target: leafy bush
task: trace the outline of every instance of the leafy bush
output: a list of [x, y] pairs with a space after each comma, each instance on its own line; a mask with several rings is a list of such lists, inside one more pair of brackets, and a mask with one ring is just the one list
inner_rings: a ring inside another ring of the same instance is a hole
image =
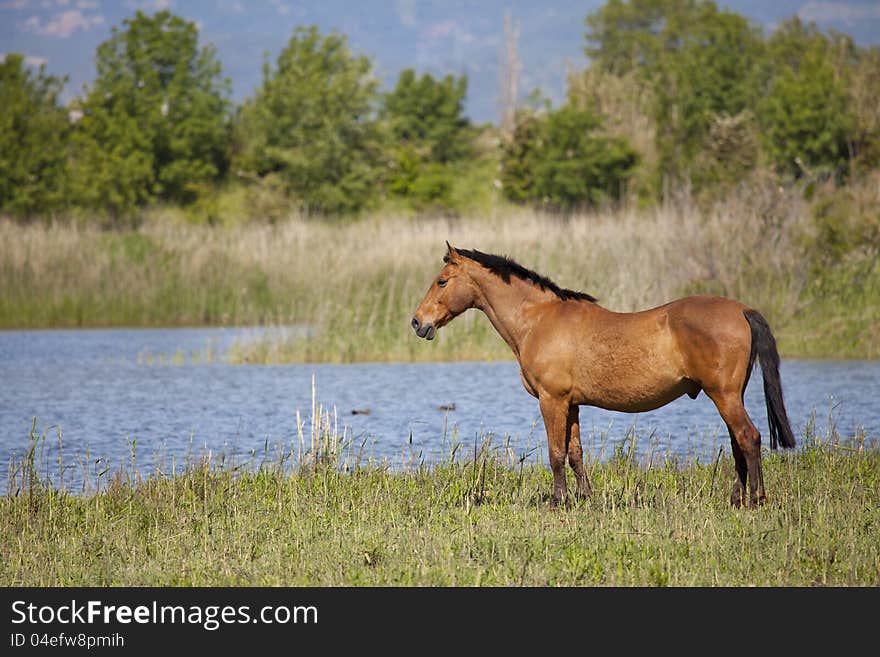
[[451, 205], [455, 179], [453, 170], [449, 166], [436, 163], [432, 163], [425, 166], [411, 186], [411, 194], [415, 207], [426, 209], [433, 207], [439, 209], [449, 208]]
[[813, 215], [817, 229], [815, 243], [815, 250], [819, 256], [819, 262], [828, 265], [836, 265], [845, 260], [862, 260], [876, 263], [880, 255], [880, 174], [875, 173], [873, 180], [858, 186], [841, 188], [822, 196], [813, 204]]
[[567, 209], [587, 205], [596, 205], [607, 199], [619, 198], [638, 160], [637, 155], [625, 139], [594, 135], [600, 124], [595, 115], [567, 105], [556, 111], [543, 115], [525, 115], [517, 123], [512, 142], [506, 146], [502, 161], [502, 182], [505, 195], [512, 201], [537, 201], [554, 208]]
[[456, 165], [475, 154], [473, 129], [463, 113], [467, 86], [467, 76], [456, 78], [450, 75], [438, 80], [428, 73], [417, 78], [412, 68], [401, 73], [394, 89], [385, 95], [381, 116], [393, 146], [389, 149], [387, 181], [388, 190], [391, 194], [405, 198], [417, 209], [452, 209]]
[[698, 186], [705, 189], [716, 189], [722, 193], [729, 185], [738, 183], [747, 177], [755, 168], [759, 160], [760, 153], [755, 118], [751, 111], [746, 110], [733, 116], [723, 115], [713, 115], [702, 149], [695, 159], [695, 169], [692, 175]]
[[639, 163], [628, 183], [628, 196], [648, 205], [652, 204], [656, 199], [659, 186], [658, 174], [659, 154], [657, 146], [657, 128], [653, 116], [655, 97], [653, 90], [635, 70], [619, 75], [604, 70], [598, 66], [592, 66], [584, 70], [570, 73], [568, 77], [567, 102], [579, 109], [595, 113], [601, 121], [601, 131], [603, 135], [626, 138], [639, 155]]

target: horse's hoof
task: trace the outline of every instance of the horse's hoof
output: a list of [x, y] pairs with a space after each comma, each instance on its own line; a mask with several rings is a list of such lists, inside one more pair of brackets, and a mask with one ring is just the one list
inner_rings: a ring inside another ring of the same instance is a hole
[[579, 490], [576, 495], [576, 496], [579, 501], [584, 501], [588, 499], [593, 495], [593, 489], [588, 489], [586, 490]]
[[767, 502], [767, 497], [764, 495], [758, 496], [760, 497], [750, 499], [750, 508], [757, 508], [766, 504]]

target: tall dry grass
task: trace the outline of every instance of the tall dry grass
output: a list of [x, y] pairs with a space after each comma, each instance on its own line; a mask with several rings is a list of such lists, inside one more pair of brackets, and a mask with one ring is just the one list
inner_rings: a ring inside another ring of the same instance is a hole
[[[800, 335], [803, 326], [820, 333], [830, 308], [811, 294], [818, 273], [807, 252], [817, 236], [809, 207], [800, 194], [752, 186], [706, 208], [687, 199], [651, 209], [626, 208], [564, 217], [508, 207], [497, 208], [480, 217], [409, 218], [378, 215], [347, 223], [292, 217], [280, 223], [214, 228], [155, 218], [135, 229], [108, 231], [90, 226], [0, 223], [0, 325], [7, 327], [43, 326], [304, 323], [312, 326], [311, 338], [239, 345], [232, 357], [246, 361], [416, 360], [509, 357], [506, 347], [478, 312], [466, 313], [431, 344], [412, 339], [408, 320], [440, 266], [446, 239], [458, 246], [508, 254], [525, 265], [553, 278], [560, 285], [592, 292], [609, 309], [630, 311], [659, 305], [687, 293], [707, 292], [735, 297], [763, 311], [786, 345], [809, 345]], [[865, 336], [847, 337], [848, 355], [878, 355], [880, 338], [867, 329]], [[876, 271], [863, 291], [869, 320], [877, 314]], [[810, 315], [820, 307], [823, 317]]]

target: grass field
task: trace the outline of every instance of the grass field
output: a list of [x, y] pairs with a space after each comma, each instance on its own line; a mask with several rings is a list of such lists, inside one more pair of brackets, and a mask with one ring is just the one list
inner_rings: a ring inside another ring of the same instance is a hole
[[[588, 291], [610, 310], [629, 311], [653, 307], [688, 293], [711, 293], [734, 297], [760, 310], [771, 323], [784, 357], [880, 358], [880, 260], [875, 253], [880, 226], [874, 191], [864, 188], [862, 205], [845, 205], [821, 221], [802, 194], [774, 189], [745, 189], [709, 206], [689, 201], [643, 209], [633, 207], [563, 216], [499, 205], [479, 216], [455, 217], [376, 216], [334, 221], [293, 216], [280, 222], [217, 226], [187, 223], [156, 211], [137, 227], [106, 230], [95, 225], [0, 222], [0, 328], [48, 327], [295, 324], [311, 326], [308, 339], [268, 340], [238, 344], [229, 355], [236, 363], [396, 361], [510, 358], [509, 350], [482, 315], [471, 311], [445, 329], [432, 344], [414, 339], [408, 321], [441, 264], [445, 239], [458, 246], [508, 254], [563, 286]], [[838, 216], [863, 218], [849, 229]]]
[[880, 451], [862, 436], [844, 442], [833, 431], [818, 437], [810, 424], [796, 453], [768, 454], [763, 465], [770, 503], [756, 510], [734, 509], [726, 504], [733, 475], [730, 453], [706, 462], [640, 461], [623, 448], [605, 462], [590, 461], [587, 469], [596, 492], [589, 500], [551, 511], [548, 507], [551, 478], [547, 469], [486, 445], [475, 454], [457, 455], [432, 468], [391, 469], [378, 462], [350, 462], [336, 438], [321, 429], [304, 438], [305, 451], [293, 458], [293, 450], [255, 468], [218, 459], [192, 459], [185, 468], [140, 479], [132, 470], [116, 472], [101, 488], [78, 496], [40, 480], [27, 458], [13, 469], [10, 494], [0, 499], [0, 585], [64, 585], [430, 585], [879, 586], [880, 578]]

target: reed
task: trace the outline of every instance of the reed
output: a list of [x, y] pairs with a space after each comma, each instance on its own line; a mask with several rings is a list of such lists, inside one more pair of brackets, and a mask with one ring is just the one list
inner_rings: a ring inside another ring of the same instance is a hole
[[643, 210], [633, 206], [562, 217], [499, 205], [482, 216], [418, 218], [377, 215], [343, 223], [293, 216], [280, 223], [217, 227], [189, 224], [156, 214], [136, 228], [108, 231], [89, 225], [0, 223], [0, 327], [304, 324], [310, 329], [297, 337], [240, 342], [228, 356], [235, 362], [394, 361], [509, 358], [506, 347], [481, 315], [469, 313], [445, 329], [432, 344], [413, 339], [408, 320], [440, 266], [445, 240], [464, 247], [508, 254], [566, 287], [590, 291], [609, 309], [629, 311], [651, 307], [685, 294], [704, 292], [735, 297], [759, 309], [770, 320], [784, 356], [880, 357], [880, 266], [875, 258], [850, 258], [826, 264], [816, 260], [817, 229], [802, 195], [773, 188], [754, 188], [729, 195], [724, 201], [705, 207], [687, 199]]

